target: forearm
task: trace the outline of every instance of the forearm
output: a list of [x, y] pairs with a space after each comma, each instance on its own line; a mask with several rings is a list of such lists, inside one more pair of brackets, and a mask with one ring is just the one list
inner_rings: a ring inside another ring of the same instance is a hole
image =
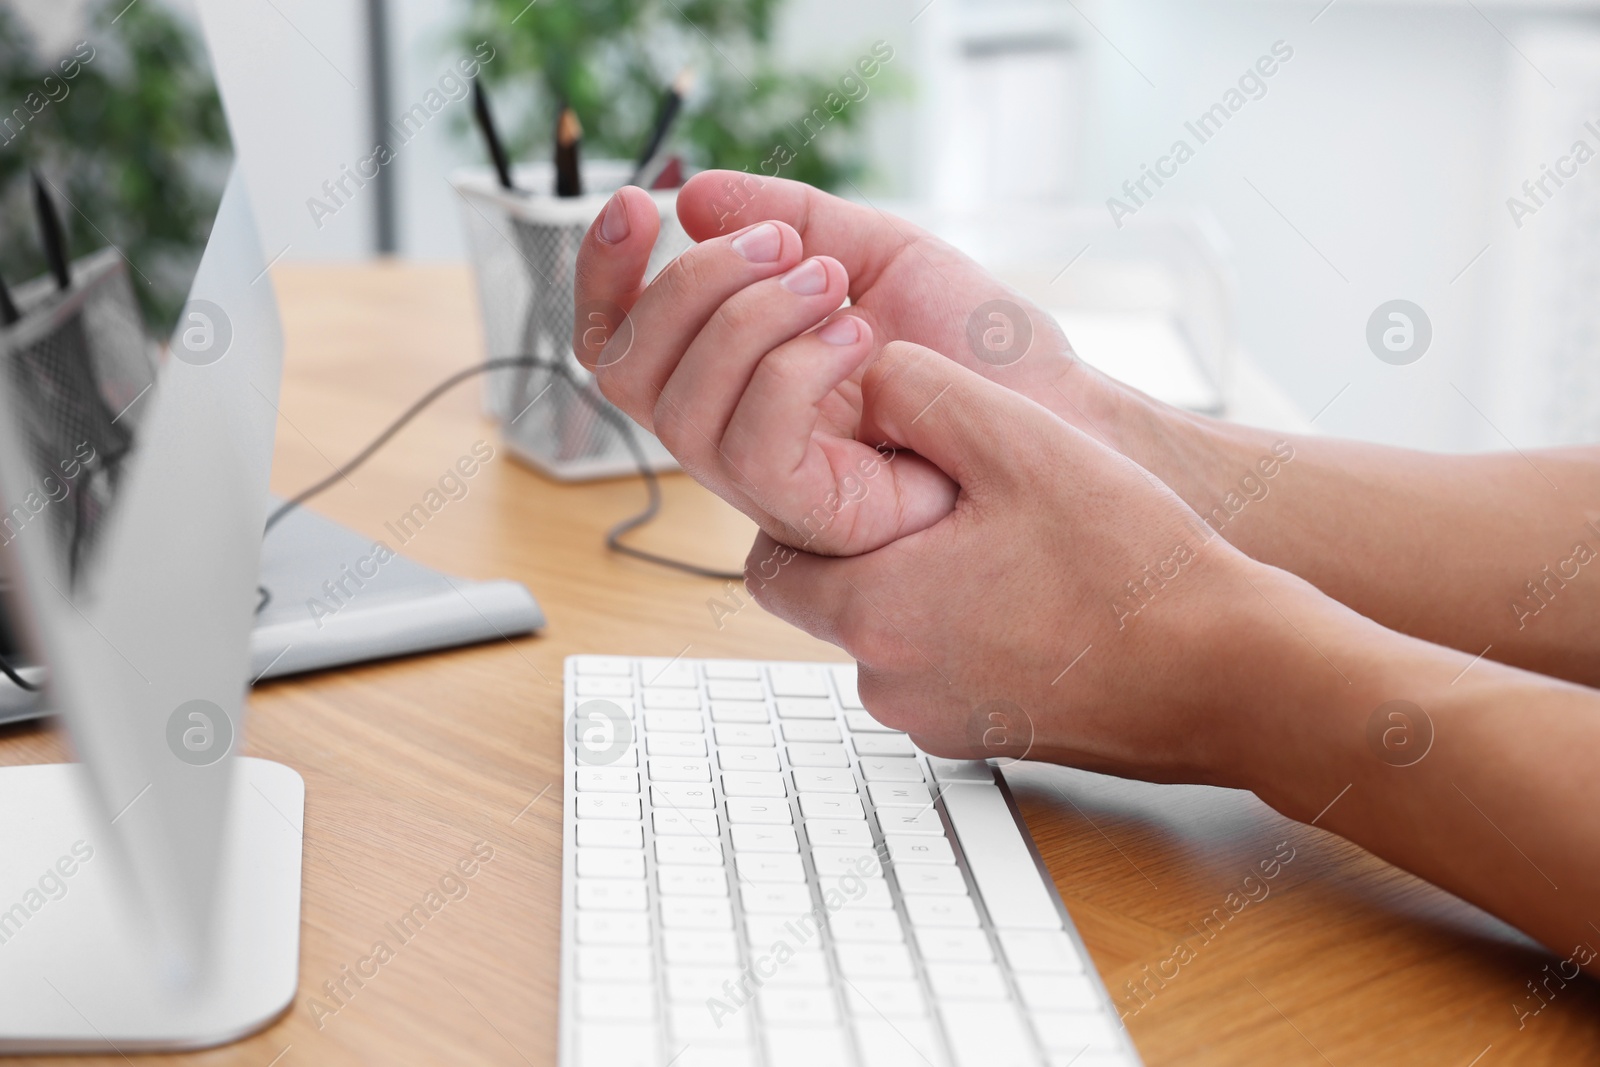
[[1600, 916], [1600, 807], [1593, 802], [1594, 761], [1600, 754], [1600, 697], [1589, 691], [1394, 634], [1333, 605], [1289, 577], [1269, 574], [1257, 580], [1274, 610], [1258, 612], [1252, 628], [1257, 691], [1271, 692], [1273, 698], [1243, 711], [1234, 763], [1244, 784], [1284, 814], [1334, 832], [1497, 915], [1535, 937], [1564, 959], [1576, 955], [1576, 964], [1600, 976], [1600, 932], [1588, 923]]
[[1584, 684], [1600, 685], [1600, 656], [1595, 655], [1594, 633], [1600, 632], [1600, 454], [1575, 450], [1461, 456], [1430, 454], [1343, 440], [1281, 435], [1187, 415], [1134, 398], [1116, 417], [1123, 451], [1172, 487], [1214, 529], [1251, 557], [1298, 575], [1344, 604], [1389, 628], [1439, 644]]

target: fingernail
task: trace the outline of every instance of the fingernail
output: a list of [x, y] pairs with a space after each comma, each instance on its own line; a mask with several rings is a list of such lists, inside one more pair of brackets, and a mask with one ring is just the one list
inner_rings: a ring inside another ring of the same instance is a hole
[[776, 226], [770, 223], [763, 223], [734, 239], [731, 244], [735, 252], [748, 261], [754, 263], [769, 263], [778, 259], [782, 249], [782, 237]]
[[817, 331], [817, 336], [827, 344], [841, 346], [852, 344], [860, 339], [861, 331], [858, 319], [853, 316], [843, 316], [828, 323]]
[[828, 280], [826, 269], [819, 259], [812, 258], [799, 265], [784, 276], [779, 282], [783, 287], [796, 295], [807, 296], [820, 294], [827, 288]]
[[626, 207], [619, 192], [613, 196], [607, 205], [602, 216], [599, 237], [607, 243], [617, 244], [629, 237], [630, 227]]

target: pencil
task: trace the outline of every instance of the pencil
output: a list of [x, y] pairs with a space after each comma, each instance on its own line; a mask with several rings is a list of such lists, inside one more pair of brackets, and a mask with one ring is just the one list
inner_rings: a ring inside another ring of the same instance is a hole
[[683, 101], [693, 86], [694, 76], [692, 69], [686, 67], [678, 74], [664, 96], [651, 134], [639, 156], [635, 169], [627, 184], [640, 185], [645, 173], [657, 155], [679, 112]]
[[502, 189], [515, 190], [508, 157], [489, 108], [489, 104], [480, 79], [473, 82], [473, 107], [475, 119], [485, 143]]
[[555, 157], [556, 179], [555, 195], [559, 197], [580, 197], [583, 191], [579, 159], [582, 128], [572, 107], [563, 105], [557, 125]]

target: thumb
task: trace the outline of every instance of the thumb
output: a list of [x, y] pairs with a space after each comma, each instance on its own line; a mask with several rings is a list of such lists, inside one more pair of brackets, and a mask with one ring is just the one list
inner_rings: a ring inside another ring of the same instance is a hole
[[1043, 407], [930, 349], [904, 341], [887, 343], [862, 379], [863, 410], [859, 438], [873, 445], [882, 442], [909, 449], [931, 462], [968, 491], [977, 483], [1002, 484], [1023, 482], [1037, 458], [1057, 449], [1065, 425]]

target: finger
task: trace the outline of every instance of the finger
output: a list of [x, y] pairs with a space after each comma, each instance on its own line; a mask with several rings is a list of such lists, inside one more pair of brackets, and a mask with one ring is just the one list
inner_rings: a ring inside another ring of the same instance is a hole
[[630, 312], [632, 341], [626, 355], [618, 359], [601, 358], [595, 369], [601, 389], [609, 399], [647, 429], [654, 429], [653, 413], [663, 389], [687, 349], [719, 308], [749, 285], [785, 273], [803, 258], [799, 235], [783, 222], [763, 222], [731, 235], [708, 240], [686, 251], [662, 270], [638, 298]]
[[862, 378], [863, 408], [860, 436], [865, 440], [884, 440], [909, 449], [935, 464], [968, 491], [989, 483], [1015, 488], [1036, 465], [1039, 458], [1059, 451], [1062, 438], [1076, 432], [1036, 403], [926, 348], [905, 342], [893, 342], [886, 346]]
[[843, 303], [848, 281], [840, 264], [828, 257], [811, 257], [778, 278], [765, 279], [741, 290], [718, 308], [690, 344], [664, 386], [654, 414], [657, 435], [682, 463], [687, 456], [690, 473], [714, 464], [727, 425], [759, 364], [774, 350], [823, 321]]
[[575, 273], [575, 317], [573, 349], [584, 366], [593, 368], [624, 316], [632, 307], [642, 290], [649, 259], [661, 226], [656, 204], [646, 191], [632, 186], [618, 190], [590, 226], [580, 246]]
[[799, 233], [808, 252], [834, 256], [844, 265], [856, 293], [871, 288], [888, 262], [912, 241], [925, 235], [918, 228], [899, 220], [892, 220], [876, 210], [835, 197], [802, 182], [757, 176], [735, 171], [706, 171], [692, 177], [681, 189], [676, 203], [679, 217], [689, 235], [698, 241], [735, 231], [757, 221], [776, 220], [788, 223]]
[[772, 535], [813, 553], [851, 555], [867, 552], [935, 524], [954, 508], [957, 486], [935, 466], [910, 454], [882, 453], [867, 443], [818, 429], [822, 404], [871, 352], [871, 333], [855, 318], [843, 313], [827, 325], [775, 349], [759, 363], [723, 438], [723, 457], [744, 478], [749, 498], [773, 520], [762, 525]]

